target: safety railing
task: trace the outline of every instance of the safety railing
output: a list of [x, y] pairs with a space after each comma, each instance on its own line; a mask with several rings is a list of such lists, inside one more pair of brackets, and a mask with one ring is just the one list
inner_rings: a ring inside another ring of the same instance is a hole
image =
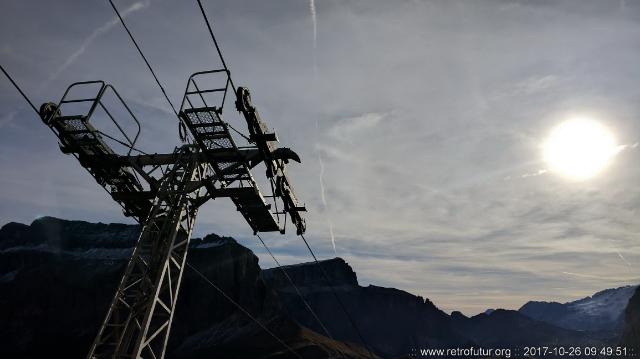
[[[128, 148], [127, 156], [133, 151], [141, 133], [141, 126], [139, 121], [121, 96], [112, 85], [108, 84], [101, 80], [99, 81], [89, 81], [77, 82], [70, 85], [65, 91], [57, 106], [58, 114], [64, 114], [64, 117], [72, 117], [83, 118], [82, 122], [87, 131], [94, 132], [115, 141]], [[136, 128], [135, 135], [129, 134], [124, 129], [122, 125], [115, 117], [107, 105], [104, 100], [111, 93], [118, 104], [119, 103], [124, 111], [132, 121]], [[87, 125], [95, 113], [97, 109], [101, 109], [109, 120], [110, 120], [126, 142], [120, 140], [100, 130]], [[72, 96], [73, 90], [82, 90], [83, 96]], [[89, 106], [81, 107], [80, 104], [89, 104]], [[76, 109], [69, 109], [73, 107]]]

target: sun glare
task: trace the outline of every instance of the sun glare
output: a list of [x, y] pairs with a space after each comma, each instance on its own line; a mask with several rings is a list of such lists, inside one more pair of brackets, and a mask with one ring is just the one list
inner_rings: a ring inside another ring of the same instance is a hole
[[561, 123], [554, 128], [544, 144], [544, 158], [553, 171], [575, 180], [585, 180], [591, 178], [605, 168], [616, 152], [617, 147], [613, 135], [606, 127], [595, 121], [587, 118], [574, 118]]

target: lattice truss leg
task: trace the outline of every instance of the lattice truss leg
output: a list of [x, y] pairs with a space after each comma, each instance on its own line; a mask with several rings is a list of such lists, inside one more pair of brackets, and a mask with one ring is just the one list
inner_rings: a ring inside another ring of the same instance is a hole
[[165, 174], [153, 206], [111, 305], [106, 318], [92, 346], [88, 358], [163, 358], [165, 351], [178, 294], [193, 226], [198, 209], [190, 205], [200, 193], [185, 193], [189, 182], [200, 180], [204, 175], [204, 166], [197, 161], [197, 156], [191, 155], [192, 147], [184, 146], [177, 149], [179, 159]]
[[[241, 134], [249, 144], [237, 147], [229, 129], [239, 132], [220, 117], [231, 82], [227, 68], [194, 73], [189, 78], [179, 115], [182, 124], [191, 134], [193, 141], [177, 149], [171, 154], [147, 154], [135, 148], [141, 129], [140, 123], [112, 86], [102, 81], [84, 81], [69, 85], [59, 103], [44, 103], [39, 112], [43, 121], [58, 138], [62, 152], [74, 155], [96, 180], [124, 210], [125, 215], [134, 217], [143, 225], [142, 232], [102, 325], [88, 355], [88, 359], [109, 358], [160, 358], [164, 357], [191, 234], [198, 207], [211, 199], [229, 196], [255, 233], [279, 231], [284, 234], [288, 217], [299, 235], [307, 228], [300, 213], [306, 210], [297, 200], [286, 172], [288, 160], [300, 162], [299, 156], [289, 148], [278, 148], [276, 132], [268, 132], [268, 127], [251, 103], [249, 89], [238, 87], [236, 94], [236, 108], [246, 120], [250, 137]], [[264, 196], [250, 170], [262, 162], [267, 167], [266, 175], [271, 187], [271, 194]], [[130, 118], [137, 131], [128, 134], [106, 105], [113, 103], [121, 107], [117, 117]], [[114, 124], [116, 137], [99, 130], [90, 122], [96, 119]], [[195, 77], [214, 76], [212, 88], [197, 86]], [[125, 147], [126, 155], [113, 150], [109, 143]], [[210, 106], [206, 97], [214, 93], [216, 106]], [[159, 180], [157, 169], [164, 170]], [[224, 83], [219, 87], [219, 81], [218, 74]], [[111, 96], [109, 101], [105, 100], [106, 93]]]

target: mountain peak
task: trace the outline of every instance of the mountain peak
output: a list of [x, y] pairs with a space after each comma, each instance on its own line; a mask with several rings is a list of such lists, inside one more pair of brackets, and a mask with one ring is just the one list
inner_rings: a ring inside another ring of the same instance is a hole
[[461, 312], [459, 311], [452, 311], [450, 315], [450, 317], [454, 320], [464, 320], [469, 318]]
[[82, 222], [75, 220], [77, 221], [65, 220], [60, 218], [49, 216], [39, 216], [41, 217], [37, 217], [31, 222], [31, 226], [42, 223], [55, 223], [74, 222]]
[[612, 330], [617, 331], [621, 330], [623, 323], [623, 312], [630, 298], [633, 294], [637, 286], [625, 286], [621, 287], [603, 290], [592, 295], [578, 300], [564, 303], [537, 301], [532, 301], [528, 302], [519, 309], [519, 312], [531, 318], [547, 322], [563, 328], [577, 330]]
[[[498, 309], [469, 317], [454, 311], [449, 317], [429, 300], [398, 289], [371, 285], [360, 287], [354, 269], [340, 257], [282, 267], [306, 299], [304, 303], [278, 267], [262, 271], [254, 253], [231, 238], [213, 234], [192, 239], [189, 261], [212, 282], [251, 313], [279, 323], [278, 330], [284, 330], [287, 343], [301, 343], [332, 352], [347, 345], [322, 337], [323, 326], [339, 340], [355, 344], [359, 339], [340, 312], [343, 305], [377, 353], [385, 357], [399, 357], [418, 342], [435, 347], [458, 347], [470, 345], [495, 346], [601, 343], [582, 330], [561, 329], [544, 319], [533, 319], [522, 312]], [[29, 225], [10, 223], [0, 228], [0, 249], [9, 248], [13, 250], [0, 250], [4, 270], [0, 275], [0, 281], [10, 294], [10, 304], [0, 307], [0, 316], [15, 318], [16, 327], [22, 329], [0, 337], [5, 346], [26, 342], [21, 351], [39, 350], [37, 334], [63, 341], [58, 333], [71, 331], [67, 328], [94, 326], [73, 340], [89, 345], [91, 333], [95, 331], [107, 307], [131, 249], [139, 235], [140, 227], [135, 225], [91, 223], [42, 216]], [[172, 347], [179, 343], [182, 354], [215, 352], [226, 346], [248, 358], [246, 340], [248, 334], [253, 341], [259, 329], [247, 326], [248, 320], [227, 300], [209, 288], [203, 289], [206, 283], [192, 271], [185, 271], [180, 298], [182, 310], [177, 309]], [[523, 307], [540, 305], [552, 319], [561, 318], [547, 307], [556, 306], [573, 314], [572, 321], [597, 328], [610, 308], [616, 308], [632, 286], [602, 291], [578, 301], [566, 303], [529, 302]], [[629, 312], [628, 338], [638, 338], [638, 294]], [[317, 332], [312, 339], [299, 337], [308, 330]], [[323, 270], [336, 290], [332, 293], [325, 280]], [[43, 328], [52, 332], [30, 332], [31, 328]], [[79, 346], [67, 346], [70, 350], [83, 351]], [[34, 290], [45, 295], [24, 295]], [[14, 315], [15, 308], [29, 308]], [[315, 314], [310, 314], [305, 305], [312, 307]], [[22, 355], [18, 357], [37, 357], [43, 355]], [[69, 326], [60, 331], [60, 324]], [[283, 350], [277, 345], [273, 352]], [[321, 326], [315, 316], [323, 320]], [[348, 358], [365, 357], [357, 355]]]
[[131, 248], [140, 234], [140, 225], [109, 223], [91, 223], [83, 221], [68, 220], [47, 216], [37, 218], [29, 225], [12, 222], [5, 225], [0, 230], [1, 237], [0, 248], [17, 247], [31, 247], [42, 246], [58, 250], [75, 251], [80, 251], [103, 248]]
[[[297, 264], [284, 266], [282, 267], [294, 282], [297, 286], [327, 286], [326, 280], [322, 271], [323, 269], [333, 286], [358, 286], [357, 275], [350, 265], [343, 259], [339, 257], [323, 260], [317, 262], [308, 262]], [[289, 286], [288, 280], [277, 267], [263, 270], [263, 277], [277, 287], [284, 287]]]
[[194, 248], [201, 248], [199, 249], [209, 248], [227, 245], [238, 245], [238, 242], [233, 238], [224, 236], [220, 236], [215, 234], [209, 234], [202, 238], [192, 238], [190, 246]]
[[638, 286], [636, 285], [625, 285], [627, 286], [623, 286], [615, 288], [611, 288], [599, 291], [594, 294], [590, 297], [587, 297], [583, 299], [587, 299], [591, 298], [592, 299], [597, 298], [603, 296], [610, 295], [621, 292], [634, 292], [635, 290]]

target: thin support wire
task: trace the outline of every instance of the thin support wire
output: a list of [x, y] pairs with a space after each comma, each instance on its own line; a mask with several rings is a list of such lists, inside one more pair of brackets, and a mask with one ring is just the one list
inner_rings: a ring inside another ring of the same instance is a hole
[[164, 88], [160, 82], [149, 62], [144, 54], [130, 31], [112, 0], [108, 0], [110, 4], [115, 12], [128, 35], [132, 41], [135, 47], [143, 59], [146, 65], [153, 76], [157, 84], [161, 90], [165, 98], [170, 105], [172, 109], [176, 116], [178, 116], [178, 113], [175, 107], [169, 98]]
[[220, 58], [222, 64], [227, 73], [230, 83], [235, 94], [237, 93], [236, 88], [230, 75], [230, 72], [227, 66], [216, 38], [213, 32], [212, 27], [209, 21], [202, 4], [201, 0], [197, 0], [200, 10], [204, 19], [209, 32], [215, 47]]
[[0, 69], [13, 85], [27, 102], [37, 115], [40, 116], [38, 109], [37, 109], [29, 98], [22, 90], [19, 86], [7, 72], [2, 65], [0, 65]]
[[230, 124], [226, 121], [224, 121], [227, 125], [230, 128], [235, 132], [242, 137], [249, 143], [253, 143], [253, 141], [247, 136], [238, 130], [236, 129]]
[[[0, 64], [0, 69], [11, 82], [14, 86], [28, 103], [40, 119], [40, 114], [36, 107], [33, 104], [26, 94], [25, 94], [19, 86]], [[101, 186], [105, 191], [107, 194], [111, 195], [111, 194], [107, 189], [107, 188], [101, 185]], [[141, 221], [134, 217], [134, 220], [139, 223], [141, 222]], [[101, 132], [101, 134], [109, 137], [111, 137], [107, 135]], [[119, 204], [123, 209], [125, 209], [123, 205]], [[75, 157], [78, 158], [77, 155], [74, 154]]]
[[288, 280], [295, 290], [297, 294], [303, 302], [307, 309], [312, 315], [321, 327], [326, 334], [333, 340], [335, 340], [319, 317], [317, 315], [303, 295], [298, 287], [291, 278], [286, 271], [281, 265], [272, 252], [258, 233], [256, 235], [266, 250], [272, 258], [277, 265], [279, 269]]
[[[124, 28], [134, 45], [138, 52], [141, 56], [150, 72], [154, 78], [162, 93], [164, 97], [169, 104], [174, 113], [178, 119], [179, 123], [184, 124], [178, 113], [178, 112], [170, 99], [152, 67], [135, 39], [124, 21], [123, 17], [121, 15], [112, 0], [108, 0]], [[187, 141], [188, 143], [190, 135], [186, 132], [185, 137], [180, 139], [184, 141], [183, 142]], [[181, 128], [179, 126], [179, 132], [181, 132]]]
[[149, 154], [133, 146], [115, 138], [112, 136], [102, 131], [98, 130], [97, 133], [110, 139], [118, 143], [123, 146], [125, 146], [139, 153], [144, 155], [148, 155]]
[[217, 286], [202, 273], [199, 271], [187, 261], [186, 265], [202, 278], [205, 282], [212, 286], [215, 289], [235, 306], [240, 310], [269, 334], [281, 344], [289, 351], [298, 358], [303, 359], [300, 355], [269, 329], [259, 321], [238, 303], [234, 300], [221, 289]]
[[354, 329], [361, 342], [365, 347], [370, 357], [373, 359], [374, 357], [367, 342], [365, 340], [354, 320], [346, 308], [344, 304], [338, 295], [326, 272], [318, 260], [303, 234], [299, 234], [313, 258], [316, 264], [320, 269], [324, 278], [340, 306], [342, 310], [345, 314], [349, 321], [351, 325]]

